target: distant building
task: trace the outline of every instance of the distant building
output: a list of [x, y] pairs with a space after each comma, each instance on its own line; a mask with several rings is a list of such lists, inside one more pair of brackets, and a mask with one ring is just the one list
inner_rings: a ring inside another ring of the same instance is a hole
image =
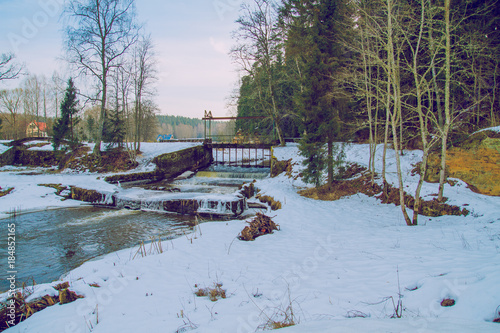
[[43, 122], [39, 122], [33, 121], [28, 126], [26, 132], [27, 137], [48, 137], [47, 130], [47, 124]]
[[157, 142], [161, 142], [173, 140], [174, 138], [173, 134], [168, 135], [164, 135], [160, 134], [157, 138]]

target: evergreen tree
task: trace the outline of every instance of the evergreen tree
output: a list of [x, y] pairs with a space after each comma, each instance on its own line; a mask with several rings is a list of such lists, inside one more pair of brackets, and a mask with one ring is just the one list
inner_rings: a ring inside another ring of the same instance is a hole
[[78, 145], [78, 137], [75, 128], [79, 121], [77, 114], [79, 112], [78, 107], [77, 90], [71, 77], [68, 81], [68, 86], [65, 95], [60, 107], [61, 113], [61, 117], [57, 119], [53, 127], [53, 144], [54, 150], [58, 150], [62, 140], [68, 140], [72, 149]]
[[[305, 1], [290, 0], [285, 5], [283, 13], [290, 23], [287, 45], [290, 54], [299, 56], [303, 70], [301, 89], [301, 93], [297, 95], [296, 102], [302, 112], [302, 117], [306, 131], [301, 146], [301, 152], [305, 157], [306, 173], [310, 175], [309, 179], [317, 185], [323, 170], [319, 168], [327, 167], [328, 183], [332, 182], [334, 178], [335, 155], [341, 154], [335, 147], [334, 140], [339, 139], [342, 133], [341, 120], [346, 108], [346, 103], [343, 97], [344, 92], [336, 80], [344, 65], [347, 60], [341, 39], [343, 30], [347, 29], [346, 21], [347, 11], [343, 1], [337, 0]], [[322, 148], [326, 145], [327, 149]]]
[[126, 133], [125, 124], [125, 119], [121, 115], [119, 110], [109, 111], [108, 109], [105, 114], [103, 133], [103, 141], [108, 143], [107, 147], [108, 149], [114, 146], [122, 147], [125, 137]]

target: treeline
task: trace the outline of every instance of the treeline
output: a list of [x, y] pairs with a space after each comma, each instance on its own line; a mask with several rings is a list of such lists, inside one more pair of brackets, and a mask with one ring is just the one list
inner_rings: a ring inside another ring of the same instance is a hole
[[[239, 116], [267, 116], [259, 125], [241, 123], [237, 125], [249, 134], [260, 131], [265, 133], [273, 125], [282, 144], [286, 136], [300, 135], [302, 139], [300, 149], [306, 160], [305, 179], [319, 186], [323, 182], [322, 171], [327, 169], [327, 184], [335, 178], [334, 167], [342, 155], [335, 142], [355, 139], [370, 142], [370, 172], [375, 173], [374, 155], [377, 143], [384, 143], [384, 155], [389, 143], [396, 151], [402, 211], [408, 225], [416, 224], [416, 214], [412, 221], [406, 214], [403, 191], [404, 187], [399, 160], [403, 148], [420, 148], [425, 152], [420, 174], [425, 174], [427, 156], [431, 150], [439, 150], [442, 158], [439, 200], [443, 199], [447, 146], [479, 129], [498, 125], [500, 117], [498, 94], [500, 51], [500, 6], [493, 0], [450, 1], [446, 0], [362, 0], [350, 2], [338, 0], [283, 0], [279, 2], [268, 0], [253, 0], [251, 4], [244, 5], [234, 36], [236, 43], [230, 53], [244, 72], [237, 102]], [[421, 181], [415, 195], [418, 212]], [[383, 169], [379, 171], [385, 182], [385, 160]]]
[[[164, 134], [168, 135], [173, 134], [175, 139], [181, 139], [204, 138], [204, 121], [197, 118], [190, 118], [181, 116], [163, 115], [156, 115], [150, 114], [143, 123], [142, 136], [141, 138], [142, 142], [155, 142], [159, 134]], [[47, 108], [46, 113], [43, 112], [38, 115], [23, 108], [23, 102], [15, 113], [0, 112], [0, 121], [4, 126], [0, 127], [0, 139], [5, 140], [13, 140], [22, 139], [27, 137], [27, 127], [32, 121], [47, 123], [46, 131], [49, 137], [53, 137], [55, 133], [55, 123], [63, 117], [55, 116], [55, 110], [53, 107]], [[96, 136], [98, 115], [100, 110], [98, 106], [94, 106], [78, 110], [76, 119], [71, 119], [70, 131], [67, 136], [70, 140], [72, 130], [74, 136], [80, 141], [95, 142]], [[212, 136], [233, 136], [235, 132], [233, 122], [212, 122]], [[124, 142], [132, 142], [133, 139], [132, 130], [127, 130]], [[125, 122], [126, 128], [133, 128], [133, 119], [130, 117], [125, 117]], [[3, 90], [0, 94], [9, 94], [11, 90]], [[61, 96], [61, 103], [63, 102], [64, 96]], [[207, 123], [207, 135], [208, 133], [208, 125]], [[62, 113], [59, 109], [58, 114]]]

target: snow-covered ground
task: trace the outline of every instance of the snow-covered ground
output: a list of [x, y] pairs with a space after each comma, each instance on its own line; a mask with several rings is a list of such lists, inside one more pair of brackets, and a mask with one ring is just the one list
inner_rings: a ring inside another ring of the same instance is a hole
[[[466, 207], [473, 213], [466, 217], [445, 216], [436, 218], [420, 217], [418, 227], [407, 227], [398, 206], [381, 204], [378, 200], [359, 194], [333, 202], [323, 202], [300, 197], [296, 191], [305, 184], [282, 175], [276, 178], [259, 180], [255, 186], [283, 203], [283, 209], [269, 213], [282, 230], [263, 236], [252, 242], [239, 241], [236, 237], [247, 223], [240, 221], [203, 223], [195, 234], [163, 244], [164, 253], [132, 259], [138, 248], [123, 250], [84, 264], [66, 275], [62, 280], [71, 282], [70, 289], [86, 297], [69, 304], [52, 306], [5, 332], [254, 332], [264, 327], [269, 320], [281, 321], [292, 308], [296, 326], [280, 329], [287, 332], [500, 332], [500, 324], [492, 323], [500, 307], [500, 198], [472, 193], [462, 181], [445, 189], [449, 203]], [[17, 188], [12, 194], [0, 199], [1, 211], [5, 213], [21, 204], [26, 209], [76, 204], [70, 200], [61, 203], [52, 189], [37, 187], [37, 183], [62, 183], [112, 191], [117, 187], [105, 183], [98, 175], [48, 175], [22, 176], [10, 171], [0, 173], [0, 186]], [[421, 152], [411, 150], [403, 156], [406, 190], [413, 193], [417, 178], [409, 174], [413, 164], [421, 160]], [[193, 294], [198, 287], [211, 287], [219, 282], [226, 291], [227, 298], [212, 302], [206, 297], [197, 297]], [[346, 151], [347, 160], [366, 165], [368, 161], [368, 145], [349, 145]], [[275, 155], [280, 159], [301, 160], [295, 145], [275, 149]], [[32, 298], [58, 293], [47, 284], [36, 286]], [[388, 181], [395, 182], [395, 166], [393, 152], [389, 152]], [[422, 194], [429, 200], [438, 189], [437, 184], [425, 184]], [[396, 312], [394, 306], [399, 300], [403, 303], [402, 318], [392, 319]], [[439, 303], [447, 298], [455, 299], [456, 305], [443, 308]], [[299, 171], [300, 163], [295, 166], [294, 175]], [[378, 154], [379, 171], [381, 149]], [[91, 287], [96, 282], [100, 288]]]
[[[7, 196], [0, 198], [0, 219], [8, 217], [12, 211], [23, 212], [57, 208], [80, 206], [82, 202], [71, 200], [61, 201], [61, 197], [57, 196], [54, 189], [46, 187], [36, 186], [39, 184], [62, 184], [66, 186], [75, 186], [83, 188], [100, 190], [106, 192], [113, 192], [123, 190], [118, 186], [109, 184], [104, 181], [106, 175], [76, 172], [70, 170], [66, 170], [61, 173], [46, 173], [47, 169], [5, 166], [0, 169], [0, 187], [5, 189], [10, 188], [14, 188], [13, 192]], [[196, 146], [199, 143], [189, 143], [177, 142], [175, 143], [142, 143], [141, 148], [142, 154], [137, 157], [139, 164], [137, 168], [129, 171], [129, 173], [136, 172], [153, 171], [156, 165], [150, 161], [156, 156]], [[0, 153], [10, 148], [0, 144]], [[93, 150], [93, 143], [88, 146]]]

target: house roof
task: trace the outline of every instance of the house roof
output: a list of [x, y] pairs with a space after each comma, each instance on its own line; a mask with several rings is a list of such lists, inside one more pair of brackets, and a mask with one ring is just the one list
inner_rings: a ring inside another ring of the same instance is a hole
[[33, 122], [38, 128], [41, 131], [46, 132], [47, 130], [47, 124], [44, 122], [35, 122], [37, 121]]

